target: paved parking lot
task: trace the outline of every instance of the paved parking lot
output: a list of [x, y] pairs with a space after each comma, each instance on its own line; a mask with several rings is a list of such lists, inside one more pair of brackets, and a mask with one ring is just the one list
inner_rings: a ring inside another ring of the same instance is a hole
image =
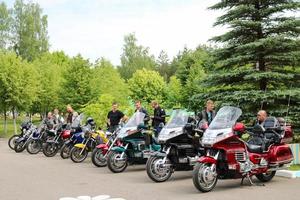
[[273, 200], [300, 200], [300, 178], [296, 179], [289, 179], [276, 177], [264, 186], [240, 186], [240, 180], [231, 180], [219, 181], [215, 189], [209, 193], [200, 193], [193, 185], [191, 177], [191, 172], [175, 172], [169, 181], [162, 183], [155, 183], [150, 180], [146, 174], [145, 170], [145, 166], [129, 166], [125, 172], [120, 174], [113, 174], [106, 168], [95, 168], [89, 157], [84, 163], [75, 164], [70, 160], [62, 160], [59, 155], [52, 158], [47, 158], [41, 153], [37, 155], [30, 155], [26, 151], [18, 154], [11, 150], [7, 145], [7, 140], [0, 139], [0, 200], [57, 200], [61, 197], [76, 197], [82, 195], [94, 196], [107, 194], [113, 197], [120, 197], [129, 200], [180, 200], [184, 199], [193, 200], [199, 199], [212, 200], [222, 199], [223, 200], [251, 200], [264, 200], [268, 199]]

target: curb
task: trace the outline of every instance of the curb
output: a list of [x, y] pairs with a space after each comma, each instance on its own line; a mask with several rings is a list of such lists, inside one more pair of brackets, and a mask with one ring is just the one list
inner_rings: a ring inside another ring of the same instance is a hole
[[279, 176], [289, 178], [295, 178], [300, 177], [300, 171], [296, 171], [284, 170], [279, 170], [276, 172], [276, 176]]

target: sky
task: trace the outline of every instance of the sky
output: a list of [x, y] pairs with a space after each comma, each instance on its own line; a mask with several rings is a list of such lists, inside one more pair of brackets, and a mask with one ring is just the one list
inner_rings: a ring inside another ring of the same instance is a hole
[[[162, 50], [166, 51], [170, 59], [178, 54], [185, 46], [193, 49], [202, 44], [209, 44], [208, 40], [214, 36], [219, 35], [225, 32], [225, 27], [213, 27], [213, 24], [221, 13], [220, 11], [207, 10], [207, 8], [219, 0], [32, 0], [32, 2], [36, 2], [43, 8], [43, 14], [48, 15], [48, 33], [50, 41], [50, 51], [62, 50], [70, 56], [74, 56], [80, 53], [83, 57], [89, 59], [92, 63], [98, 58], [103, 57], [109, 60], [115, 65], [119, 65], [124, 43], [124, 36], [130, 33], [135, 33], [139, 44], [149, 48], [151, 53], [157, 57]], [[4, 0], [11, 8], [15, 0]]]

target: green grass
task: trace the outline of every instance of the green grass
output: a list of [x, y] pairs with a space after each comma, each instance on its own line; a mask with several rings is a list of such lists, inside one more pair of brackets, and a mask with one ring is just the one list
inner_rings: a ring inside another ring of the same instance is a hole
[[289, 168], [289, 170], [294, 171], [299, 171], [300, 169], [300, 164], [294, 164], [296, 165], [291, 165]]

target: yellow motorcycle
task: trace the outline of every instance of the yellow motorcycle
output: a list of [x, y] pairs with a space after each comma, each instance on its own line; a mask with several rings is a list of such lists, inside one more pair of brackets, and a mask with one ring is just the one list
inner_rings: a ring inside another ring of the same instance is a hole
[[84, 131], [84, 141], [81, 143], [75, 144], [70, 153], [70, 157], [73, 162], [78, 163], [83, 162], [87, 157], [89, 152], [92, 152], [98, 144], [105, 143], [109, 140], [108, 139], [103, 131], [99, 130], [100, 131], [94, 131], [90, 129]]

